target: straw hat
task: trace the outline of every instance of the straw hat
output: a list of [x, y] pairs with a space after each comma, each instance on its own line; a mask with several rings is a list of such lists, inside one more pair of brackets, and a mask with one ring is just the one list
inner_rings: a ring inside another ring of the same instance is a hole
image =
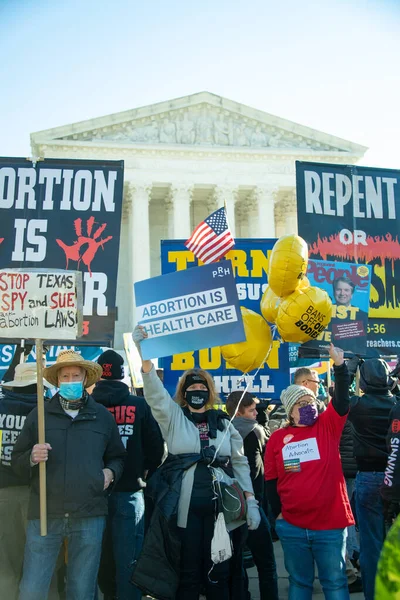
[[81, 355], [72, 350], [65, 350], [60, 352], [57, 358], [56, 363], [51, 366], [44, 369], [44, 376], [49, 382], [58, 387], [58, 372], [62, 367], [77, 366], [82, 368], [86, 371], [87, 379], [85, 383], [85, 388], [89, 387], [98, 381], [102, 375], [102, 367], [97, 363], [83, 359]]
[[[19, 364], [15, 367], [14, 380], [2, 384], [2, 387], [7, 388], [24, 387], [37, 384], [37, 367], [36, 362], [32, 362], [28, 363], [23, 363]], [[52, 387], [47, 381], [43, 380], [44, 385], [47, 387]]]

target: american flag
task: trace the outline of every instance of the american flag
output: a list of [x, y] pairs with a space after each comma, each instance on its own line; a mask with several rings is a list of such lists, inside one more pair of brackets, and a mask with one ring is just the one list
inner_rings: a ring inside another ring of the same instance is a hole
[[185, 242], [185, 246], [194, 253], [195, 256], [205, 264], [215, 262], [225, 255], [230, 248], [234, 246], [235, 242], [229, 228], [227, 220], [225, 208], [223, 207], [213, 213], [197, 226], [189, 239]]

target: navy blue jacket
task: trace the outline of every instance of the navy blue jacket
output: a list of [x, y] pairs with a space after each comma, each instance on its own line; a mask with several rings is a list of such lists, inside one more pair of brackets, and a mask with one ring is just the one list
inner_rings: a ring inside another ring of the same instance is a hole
[[2, 440], [0, 462], [0, 488], [14, 486], [29, 485], [30, 477], [28, 473], [18, 476], [11, 467], [11, 457], [14, 446], [22, 430], [27, 416], [37, 406], [37, 398], [36, 394], [27, 394], [15, 393], [3, 387], [3, 395], [0, 399], [0, 430], [2, 430]]

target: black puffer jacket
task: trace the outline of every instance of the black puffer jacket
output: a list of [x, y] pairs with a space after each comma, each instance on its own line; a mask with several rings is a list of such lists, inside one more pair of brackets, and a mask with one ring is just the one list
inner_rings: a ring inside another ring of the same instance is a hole
[[0, 488], [12, 486], [29, 485], [31, 476], [27, 473], [21, 477], [16, 474], [11, 467], [11, 457], [14, 446], [22, 430], [27, 416], [37, 405], [37, 398], [36, 394], [29, 394], [15, 393], [3, 387], [3, 397], [0, 397], [0, 430], [2, 430], [2, 439], [0, 465]]
[[339, 450], [340, 452], [343, 473], [345, 478], [355, 478], [358, 470], [356, 460], [354, 456], [353, 431], [353, 427], [350, 421], [346, 421], [340, 442]]
[[[103, 467], [113, 470], [116, 482], [122, 474], [125, 451], [113, 417], [104, 407], [98, 404], [89, 396], [85, 405], [74, 419], [65, 412], [60, 404], [58, 393], [45, 406], [45, 439], [52, 447], [46, 464], [47, 486], [47, 500], [48, 516], [54, 518], [66, 516], [81, 518], [107, 515], [108, 509], [107, 494], [103, 491], [104, 483]], [[28, 416], [12, 453], [12, 466], [21, 477], [30, 476], [32, 488], [28, 514], [29, 519], [39, 519], [39, 470], [37, 465], [30, 467], [30, 457], [33, 446], [38, 443], [38, 413], [36, 407]]]
[[352, 396], [350, 403], [349, 421], [353, 424], [354, 438], [354, 453], [359, 471], [374, 471], [381, 472], [385, 471], [388, 455], [386, 438], [389, 427], [389, 415], [396, 402], [396, 397], [389, 391], [394, 383], [389, 374], [389, 367], [385, 361], [376, 358], [366, 360], [360, 367], [360, 387], [365, 392], [363, 396]]

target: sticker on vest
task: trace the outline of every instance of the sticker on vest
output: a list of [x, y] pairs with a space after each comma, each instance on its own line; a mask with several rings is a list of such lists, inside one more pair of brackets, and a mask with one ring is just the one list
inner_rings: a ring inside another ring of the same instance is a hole
[[307, 462], [321, 459], [320, 456], [316, 437], [296, 442], [289, 443], [283, 447], [282, 452], [283, 460], [285, 464], [285, 461], [297, 459], [301, 462]]
[[284, 468], [286, 472], [300, 472], [301, 468], [300, 459], [290, 459], [288, 460], [284, 460]]

